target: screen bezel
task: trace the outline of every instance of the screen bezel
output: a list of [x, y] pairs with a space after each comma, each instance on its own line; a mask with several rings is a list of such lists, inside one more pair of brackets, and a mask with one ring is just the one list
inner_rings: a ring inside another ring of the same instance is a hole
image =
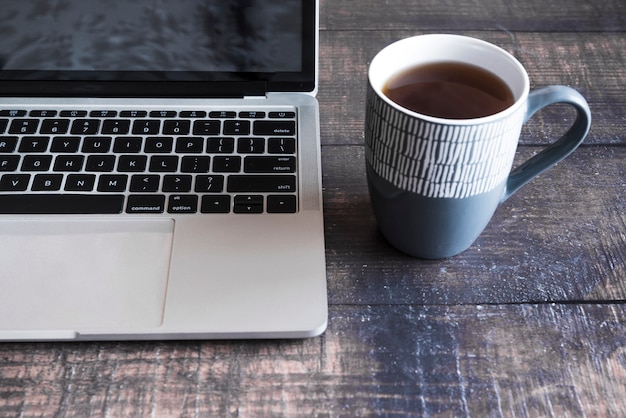
[[269, 92], [314, 92], [316, 88], [317, 13], [315, 0], [302, 0], [302, 70], [298, 72], [194, 72], [123, 72], [47, 71], [32, 71], [0, 70], [0, 96], [7, 97], [184, 97], [190, 98], [262, 96]]

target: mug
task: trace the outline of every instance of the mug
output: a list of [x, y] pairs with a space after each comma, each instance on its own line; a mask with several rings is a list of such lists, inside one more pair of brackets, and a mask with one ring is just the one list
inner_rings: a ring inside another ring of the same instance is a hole
[[[498, 206], [533, 178], [563, 160], [581, 144], [590, 129], [591, 115], [587, 102], [576, 90], [565, 86], [550, 86], [531, 91], [527, 72], [518, 60], [501, 48], [481, 40], [463, 36], [443, 34], [433, 34], [412, 37], [395, 42], [379, 52], [369, 66], [365, 121], [366, 169], [370, 198], [379, 229], [390, 244], [409, 255], [426, 259], [439, 259], [454, 256], [469, 248], [486, 227]], [[452, 119], [421, 114], [397, 104], [384, 93], [385, 84], [395, 76], [412, 68], [442, 62], [462, 63], [485, 69], [499, 77], [510, 88], [513, 104], [495, 114], [466, 119]], [[539, 110], [554, 103], [565, 103], [574, 107], [578, 116], [566, 134], [511, 172], [522, 126]]]

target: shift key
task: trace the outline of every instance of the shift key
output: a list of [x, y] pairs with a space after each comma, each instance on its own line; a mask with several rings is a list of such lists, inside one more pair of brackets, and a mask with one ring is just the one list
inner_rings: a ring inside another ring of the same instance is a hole
[[254, 192], [258, 193], [289, 192], [296, 192], [296, 176], [292, 175], [231, 175], [228, 179], [227, 191], [233, 193], [245, 193]]

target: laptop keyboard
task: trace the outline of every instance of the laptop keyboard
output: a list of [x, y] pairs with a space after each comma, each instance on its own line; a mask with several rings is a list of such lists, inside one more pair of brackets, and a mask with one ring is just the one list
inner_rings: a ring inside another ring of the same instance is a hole
[[0, 214], [126, 214], [293, 213], [298, 211], [297, 192], [297, 125], [295, 111], [223, 111], [191, 110], [187, 111], [37, 110], [0, 110]]

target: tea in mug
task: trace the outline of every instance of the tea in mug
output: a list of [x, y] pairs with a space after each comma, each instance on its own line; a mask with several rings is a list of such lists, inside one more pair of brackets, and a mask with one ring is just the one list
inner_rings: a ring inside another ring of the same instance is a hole
[[457, 62], [441, 62], [415, 66], [389, 79], [383, 88], [383, 93], [390, 99], [402, 107], [424, 115], [448, 119], [467, 119], [480, 118], [498, 113], [510, 107], [515, 101], [512, 91], [506, 83], [496, 75], [480, 67], [469, 64]]

